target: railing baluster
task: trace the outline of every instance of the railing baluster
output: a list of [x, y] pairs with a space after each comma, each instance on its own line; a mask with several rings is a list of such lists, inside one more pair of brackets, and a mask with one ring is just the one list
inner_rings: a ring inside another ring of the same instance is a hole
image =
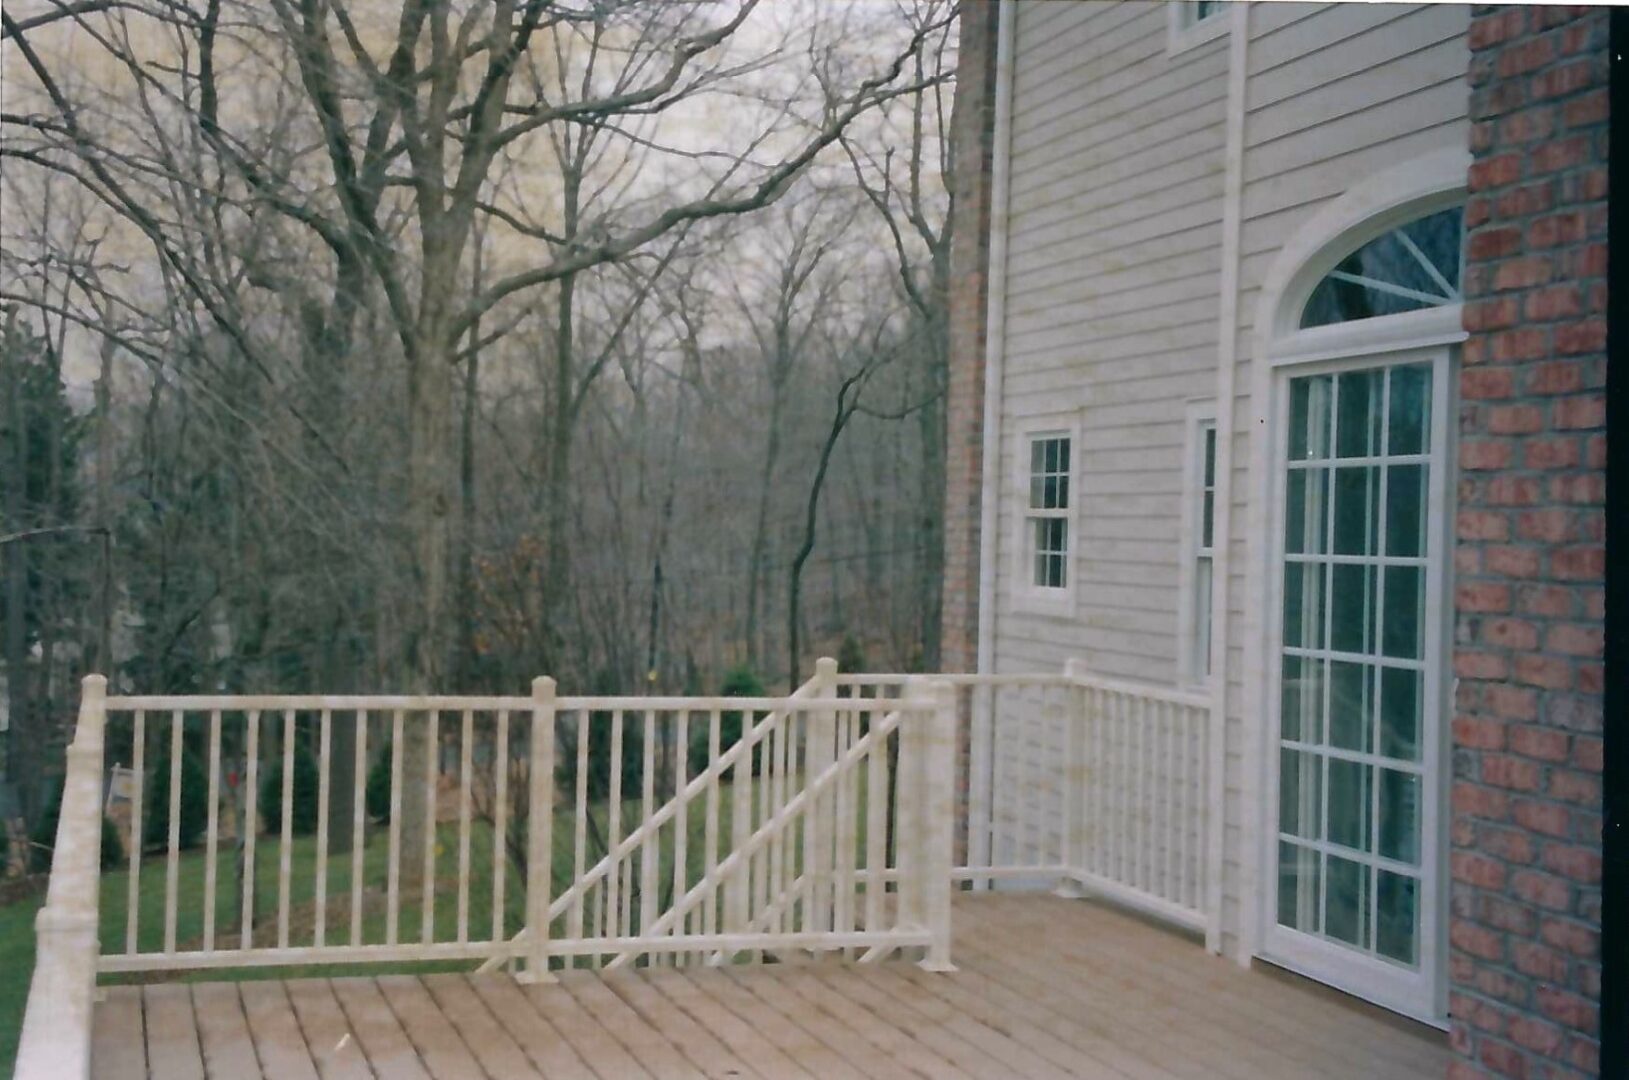
[[[589, 744], [588, 710], [579, 710], [576, 715], [576, 760], [574, 813], [573, 882], [582, 880], [585, 868], [586, 846], [586, 830], [590, 809], [588, 799]], [[568, 923], [568, 934], [575, 939], [583, 935], [583, 914], [586, 897], [580, 893], [573, 902]], [[595, 907], [596, 918], [591, 937], [598, 937], [597, 907]], [[570, 966], [575, 967], [578, 959], [574, 956], [567, 961]]]
[[387, 920], [386, 943], [394, 946], [399, 940], [400, 874], [402, 856], [401, 847], [401, 814], [404, 778], [403, 774], [404, 754], [404, 709], [395, 709], [392, 716], [390, 808], [388, 839], [387, 894]]
[[214, 951], [216, 913], [218, 833], [219, 821], [218, 807], [221, 745], [221, 710], [210, 711], [208, 758], [208, 787], [206, 817], [206, 844], [203, 951], [210, 952]]
[[[612, 711], [611, 749], [609, 770], [608, 851], [615, 851], [621, 841], [621, 814], [623, 758], [623, 714], [620, 709]], [[619, 935], [621, 926], [620, 889], [623, 860], [617, 859], [611, 865], [606, 900], [606, 927], [609, 934]]]
[[[777, 726], [771, 722], [760, 746], [759, 762], [756, 783], [758, 799], [758, 821], [759, 828], [770, 819], [774, 766], [773, 749]], [[773, 837], [771, 842], [763, 846], [752, 859], [753, 892], [746, 925], [751, 925], [767, 906], [769, 891], [769, 876]], [[744, 737], [750, 722], [743, 711], [742, 732]]]
[[504, 915], [507, 874], [507, 846], [509, 750], [509, 710], [500, 708], [497, 715], [495, 741], [493, 753], [494, 787], [494, 819], [492, 848], [491, 940], [498, 943], [507, 937]]
[[365, 839], [368, 721], [368, 711], [359, 707], [355, 714], [355, 727], [353, 772], [352, 843], [350, 915], [350, 942], [354, 947], [362, 943], [362, 929]]
[[460, 738], [459, 846], [459, 875], [457, 905], [457, 942], [461, 944], [468, 942], [470, 841], [472, 800], [471, 789], [473, 762], [474, 721], [473, 710], [465, 709], [462, 714]]
[[[866, 789], [867, 813], [865, 903], [865, 930], [879, 933], [883, 927], [883, 899], [886, 888], [887, 854], [886, 850], [888, 771], [886, 738], [873, 738], [866, 751], [867, 778]], [[868, 730], [875, 730], [879, 716], [870, 712], [867, 723]]]
[[279, 948], [287, 948], [289, 941], [290, 890], [292, 872], [292, 829], [295, 716], [294, 709], [285, 709], [282, 742], [281, 811], [281, 835], [279, 852], [278, 917], [277, 939]]
[[[708, 782], [706, 800], [706, 816], [704, 826], [704, 874], [706, 880], [713, 881], [717, 863], [721, 776], [714, 774]], [[710, 770], [719, 758], [720, 744], [721, 711], [716, 708], [709, 711], [706, 764]], [[717, 931], [718, 890], [716, 886], [709, 889], [703, 905], [703, 932], [710, 935]]]
[[532, 722], [528, 771], [527, 884], [527, 921], [529, 938], [524, 976], [529, 983], [553, 979], [549, 971], [551, 889], [553, 868], [553, 788], [555, 764], [556, 688], [553, 678], [539, 677], [532, 682]]
[[132, 745], [132, 775], [133, 789], [129, 836], [129, 870], [127, 886], [126, 953], [134, 956], [138, 951], [139, 880], [142, 850], [143, 805], [145, 781], [145, 711], [134, 710]]
[[[640, 845], [640, 894], [639, 933], [644, 934], [656, 919], [658, 833], [647, 836]], [[642, 829], [651, 819], [654, 813], [655, 753], [656, 731], [654, 710], [644, 710], [643, 739], [642, 805], [639, 825]]]
[[[674, 742], [672, 791], [681, 804], [674, 820], [673, 886], [671, 895], [675, 901], [688, 891], [687, 849], [690, 814], [689, 803], [682, 798], [687, 782], [688, 711], [680, 709], [675, 716], [676, 729]], [[676, 967], [683, 957], [676, 953], [670, 956]], [[688, 927], [680, 927], [680, 933], [685, 932]]]
[[319, 746], [318, 763], [319, 769], [316, 874], [314, 887], [316, 904], [314, 934], [315, 945], [319, 948], [325, 946], [326, 930], [328, 840], [331, 754], [331, 711], [323, 708], [319, 720]]
[[421, 910], [421, 943], [430, 944], [434, 939], [435, 884], [438, 806], [438, 784], [440, 765], [439, 709], [431, 708], [426, 712], [426, 752], [423, 832]]
[[179, 876], [179, 854], [183, 735], [182, 727], [183, 711], [178, 709], [173, 711], [171, 720], [168, 837], [165, 902], [164, 953], [171, 954], [175, 953]]
[[260, 709], [249, 710], [246, 720], [246, 748], [247, 763], [245, 784], [243, 790], [244, 818], [243, 853], [243, 881], [241, 927], [241, 948], [248, 951], [253, 945], [252, 937], [254, 914], [256, 856], [258, 772]]
[[1175, 708], [1168, 703], [1160, 702], [1160, 710], [1164, 749], [1160, 756], [1162, 765], [1162, 785], [1164, 789], [1164, 824], [1162, 830], [1165, 848], [1166, 865], [1162, 895], [1173, 902], [1180, 902], [1180, 891], [1178, 887], [1177, 837], [1180, 827], [1176, 804], [1179, 793], [1175, 772], [1178, 768], [1177, 755], [1179, 751]]
[[[753, 790], [752, 776], [755, 747], [748, 747], [745, 752], [740, 754], [733, 765], [731, 850], [740, 850], [750, 834]], [[752, 886], [752, 869], [757, 860], [748, 857], [746, 866], [741, 867], [725, 884], [724, 929], [726, 933], [741, 932], [747, 924]], [[746, 715], [743, 710], [740, 732], [743, 738], [748, 730]]]
[[1189, 790], [1191, 738], [1188, 730], [1190, 711], [1185, 706], [1175, 709], [1177, 753], [1176, 814], [1177, 822], [1176, 848], [1177, 852], [1177, 883], [1176, 902], [1185, 906], [1190, 902], [1192, 884], [1189, 863], [1189, 835], [1190, 803]]

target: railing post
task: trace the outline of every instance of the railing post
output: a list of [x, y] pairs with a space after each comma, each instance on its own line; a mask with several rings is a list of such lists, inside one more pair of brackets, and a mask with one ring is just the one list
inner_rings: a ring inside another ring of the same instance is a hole
[[[832, 884], [836, 807], [836, 786], [827, 793], [819, 796], [809, 810], [808, 833], [804, 855], [811, 882], [810, 904], [807, 910], [808, 923], [803, 930], [823, 933], [832, 930], [831, 916], [833, 905]], [[835, 762], [836, 716], [834, 710], [819, 709], [808, 712], [805, 785], [823, 773]], [[823, 657], [816, 661], [813, 696], [818, 697], [834, 697], [836, 692], [837, 664], [833, 658]]]
[[1085, 794], [1090, 778], [1085, 752], [1085, 723], [1084, 695], [1073, 681], [1085, 674], [1083, 662], [1072, 657], [1064, 663], [1064, 676], [1069, 681], [1065, 716], [1064, 757], [1061, 778], [1062, 826], [1062, 876], [1054, 893], [1060, 897], [1078, 899], [1088, 895], [1078, 882], [1085, 868]]
[[532, 726], [530, 746], [527, 850], [527, 927], [525, 966], [519, 980], [530, 983], [553, 982], [548, 966], [550, 932], [549, 911], [551, 906], [555, 753], [556, 687], [554, 678], [538, 677], [532, 683]]
[[922, 920], [931, 940], [920, 966], [929, 971], [951, 971], [951, 902], [954, 886], [951, 875], [954, 858], [954, 836], [956, 725], [956, 694], [953, 686], [946, 682], [932, 682], [928, 692], [933, 705], [931, 712], [920, 718], [922, 729], [919, 796], [918, 803], [920, 849], [915, 859]]
[[67, 765], [46, 901], [36, 917], [37, 952], [14, 1073], [21, 1080], [88, 1077], [90, 1069], [90, 1043], [97, 965], [103, 745], [106, 686], [105, 676], [91, 674], [83, 679], [81, 708], [73, 742], [67, 749]]

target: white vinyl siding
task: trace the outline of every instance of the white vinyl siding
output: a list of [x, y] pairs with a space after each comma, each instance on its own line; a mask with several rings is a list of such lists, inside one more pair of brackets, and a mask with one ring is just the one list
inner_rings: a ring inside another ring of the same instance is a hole
[[[1001, 426], [1008, 434], [1066, 409], [1077, 418], [1075, 497], [1084, 508], [1072, 538], [1073, 616], [1063, 620], [1024, 607], [1010, 527], [998, 539], [994, 657], [997, 671], [1057, 670], [1072, 657], [1107, 675], [1174, 684], [1188, 680], [1194, 548], [1183, 540], [1189, 457], [1188, 400], [1217, 388], [1230, 40], [1226, 32], [1172, 54], [1171, 5], [1143, 3], [1041, 4], [1020, 0], [1015, 7], [1011, 134]], [[1468, 8], [1460, 5], [1252, 4], [1245, 67], [1234, 399], [1215, 406], [1231, 412], [1231, 535], [1227, 556], [1223, 912], [1226, 945], [1233, 949], [1245, 915], [1240, 909], [1244, 808], [1259, 799], [1259, 762], [1245, 762], [1245, 645], [1252, 435], [1258, 414], [1252, 401], [1256, 306], [1265, 274], [1280, 250], [1322, 207], [1367, 175], [1442, 147], [1467, 143]], [[1018, 442], [1009, 436], [991, 476], [1016, 484]], [[1017, 512], [1017, 491], [1002, 492], [1003, 522]], [[1231, 7], [1204, 24], [1231, 25]]]

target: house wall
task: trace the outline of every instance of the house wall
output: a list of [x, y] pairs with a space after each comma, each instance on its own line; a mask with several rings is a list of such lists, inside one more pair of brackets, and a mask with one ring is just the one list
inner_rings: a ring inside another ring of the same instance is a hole
[[[1252, 441], [1264, 404], [1253, 399], [1256, 310], [1265, 275], [1278, 252], [1323, 206], [1364, 177], [1446, 145], [1465, 146], [1469, 9], [1459, 6], [1260, 4], [1220, 18], [1242, 19], [1244, 38], [1235, 49], [1228, 32], [1177, 52], [1170, 51], [1170, 11], [1164, 3], [1031, 4], [1015, 4], [1010, 203], [993, 211], [1007, 229], [1000, 456], [992, 476], [1001, 486], [993, 656], [997, 671], [1056, 670], [1070, 657], [1101, 673], [1173, 685], [1181, 679], [1185, 449], [1189, 409], [1231, 383], [1231, 542], [1226, 551], [1225, 745], [1223, 907], [1224, 947], [1236, 955], [1252, 946], [1254, 855], [1246, 839], [1260, 791], [1259, 702], [1251, 698], [1249, 641], [1260, 630], [1249, 569], [1260, 536], [1249, 529]], [[1077, 521], [1071, 602], [1059, 611], [1026, 604], [1019, 583], [1015, 447], [1025, 427], [1077, 425]], [[1234, 54], [1244, 63], [1242, 78], [1229, 79]], [[1229, 354], [1235, 369], [1229, 381], [1218, 367]]]
[[1606, 326], [1608, 71], [1608, 10], [1502, 7], [1479, 13], [1470, 30], [1474, 161], [1467, 207], [1466, 341], [1460, 380], [1460, 505], [1457, 523], [1454, 670], [1460, 681], [1453, 725], [1451, 959], [1454, 1077], [1588, 1076], [1598, 1072], [1601, 898]]

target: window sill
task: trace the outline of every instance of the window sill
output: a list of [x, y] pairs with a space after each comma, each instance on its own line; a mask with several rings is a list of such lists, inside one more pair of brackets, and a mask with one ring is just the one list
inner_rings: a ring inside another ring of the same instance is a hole
[[1072, 620], [1075, 616], [1074, 592], [1068, 589], [1044, 590], [1030, 588], [1015, 592], [1013, 596], [1013, 609], [1015, 613], [1065, 620]]

